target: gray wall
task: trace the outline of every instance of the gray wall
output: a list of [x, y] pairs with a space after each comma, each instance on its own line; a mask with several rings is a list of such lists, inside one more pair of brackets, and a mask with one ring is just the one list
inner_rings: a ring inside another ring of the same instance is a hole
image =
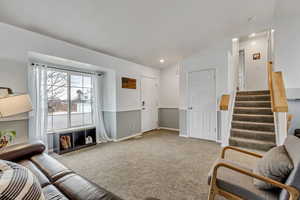
[[141, 133], [141, 110], [135, 110], [131, 111], [125, 111], [117, 112], [116, 115], [117, 129], [116, 134], [116, 138], [114, 139], [119, 139], [133, 135], [138, 134], [136, 133]]
[[179, 109], [177, 108], [159, 108], [159, 127], [169, 128], [178, 129], [179, 129]]
[[300, 129], [300, 100], [289, 100], [288, 103], [289, 109], [289, 113], [287, 114], [292, 114], [293, 116], [292, 122], [291, 124], [291, 128], [289, 129], [289, 133], [292, 134], [293, 134], [295, 129]]
[[182, 136], [187, 136], [187, 111], [185, 110], [180, 109], [179, 112], [179, 118], [180, 134]]

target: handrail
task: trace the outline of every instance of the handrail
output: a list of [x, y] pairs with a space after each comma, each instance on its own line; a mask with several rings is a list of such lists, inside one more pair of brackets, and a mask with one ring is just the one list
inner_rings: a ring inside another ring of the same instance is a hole
[[284, 82], [282, 72], [273, 72], [273, 66], [272, 62], [268, 62], [267, 70], [268, 72], [268, 84], [270, 92], [271, 98], [272, 111], [275, 112], [288, 112], [288, 106], [287, 99], [286, 95]]
[[272, 74], [273, 100], [274, 107], [273, 110], [275, 112], [288, 112], [288, 105], [284, 83], [282, 72], [273, 72]]
[[220, 106], [220, 110], [225, 110], [226, 112], [229, 108], [230, 96], [231, 95], [225, 94], [221, 96]]
[[272, 81], [273, 83], [272, 79], [273, 65], [272, 61], [270, 61], [270, 63], [269, 61], [267, 65], [268, 79], [268, 87], [270, 92], [271, 100], [271, 104], [272, 110], [274, 113], [274, 106], [273, 102], [274, 102], [273, 90]]

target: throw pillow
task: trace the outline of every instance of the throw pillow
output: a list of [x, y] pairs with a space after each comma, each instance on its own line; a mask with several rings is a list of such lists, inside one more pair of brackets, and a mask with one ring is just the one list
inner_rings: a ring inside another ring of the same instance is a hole
[[0, 199], [13, 200], [43, 200], [45, 199], [39, 182], [35, 176], [33, 175], [31, 171], [24, 167], [16, 163], [11, 162], [3, 160], [0, 160]]
[[[277, 146], [279, 147], [275, 147], [270, 150], [258, 161], [254, 170], [254, 173], [264, 176], [283, 183], [289, 175], [290, 173], [293, 169], [293, 164], [287, 152], [286, 151], [284, 146]], [[277, 188], [273, 185], [257, 179], [254, 179], [254, 185], [260, 189], [272, 189]]]

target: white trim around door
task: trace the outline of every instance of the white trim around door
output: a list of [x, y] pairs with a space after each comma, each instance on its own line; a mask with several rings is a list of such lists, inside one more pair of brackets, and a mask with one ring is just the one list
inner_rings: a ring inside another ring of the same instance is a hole
[[158, 79], [149, 77], [143, 76], [141, 78], [141, 108], [142, 106], [141, 115], [141, 128], [142, 132], [145, 132], [153, 130], [158, 128], [158, 109], [159, 105], [158, 88]]
[[187, 128], [188, 136], [194, 138], [215, 141], [217, 141], [217, 109], [216, 86], [216, 68], [209, 68], [207, 69], [191, 71], [187, 73], [187, 121]]

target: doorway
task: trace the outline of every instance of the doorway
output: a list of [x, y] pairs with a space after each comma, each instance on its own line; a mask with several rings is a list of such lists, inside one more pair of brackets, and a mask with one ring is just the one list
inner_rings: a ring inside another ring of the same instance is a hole
[[217, 112], [216, 108], [217, 104], [216, 99], [216, 74], [215, 69], [207, 69], [205, 70], [189, 72], [188, 77], [188, 124], [189, 136], [193, 138], [203, 139], [208, 140], [216, 141], [217, 137], [216, 130], [217, 122], [216, 120], [217, 116]]
[[155, 78], [143, 77], [141, 80], [141, 102], [142, 106], [141, 117], [142, 124], [141, 125], [142, 132], [145, 132], [153, 130], [158, 128], [158, 86], [157, 81]]
[[[254, 90], [268, 90], [267, 73], [268, 51], [268, 35], [266, 31], [258, 33], [252, 34], [248, 36], [242, 37], [239, 41], [239, 56], [239, 65], [240, 63], [239, 70], [244, 64], [244, 69], [243, 79], [243, 83], [242, 87], [238, 86], [240, 90], [245, 90], [249, 91]], [[239, 73], [239, 79], [242, 74]], [[240, 72], [243, 73], [242, 69]]]
[[238, 90], [241, 91], [245, 90], [245, 79], [246, 75], [245, 66], [245, 50], [243, 49], [241, 50], [239, 50], [239, 70], [238, 77], [239, 75], [238, 82], [239, 80], [238, 85]]

